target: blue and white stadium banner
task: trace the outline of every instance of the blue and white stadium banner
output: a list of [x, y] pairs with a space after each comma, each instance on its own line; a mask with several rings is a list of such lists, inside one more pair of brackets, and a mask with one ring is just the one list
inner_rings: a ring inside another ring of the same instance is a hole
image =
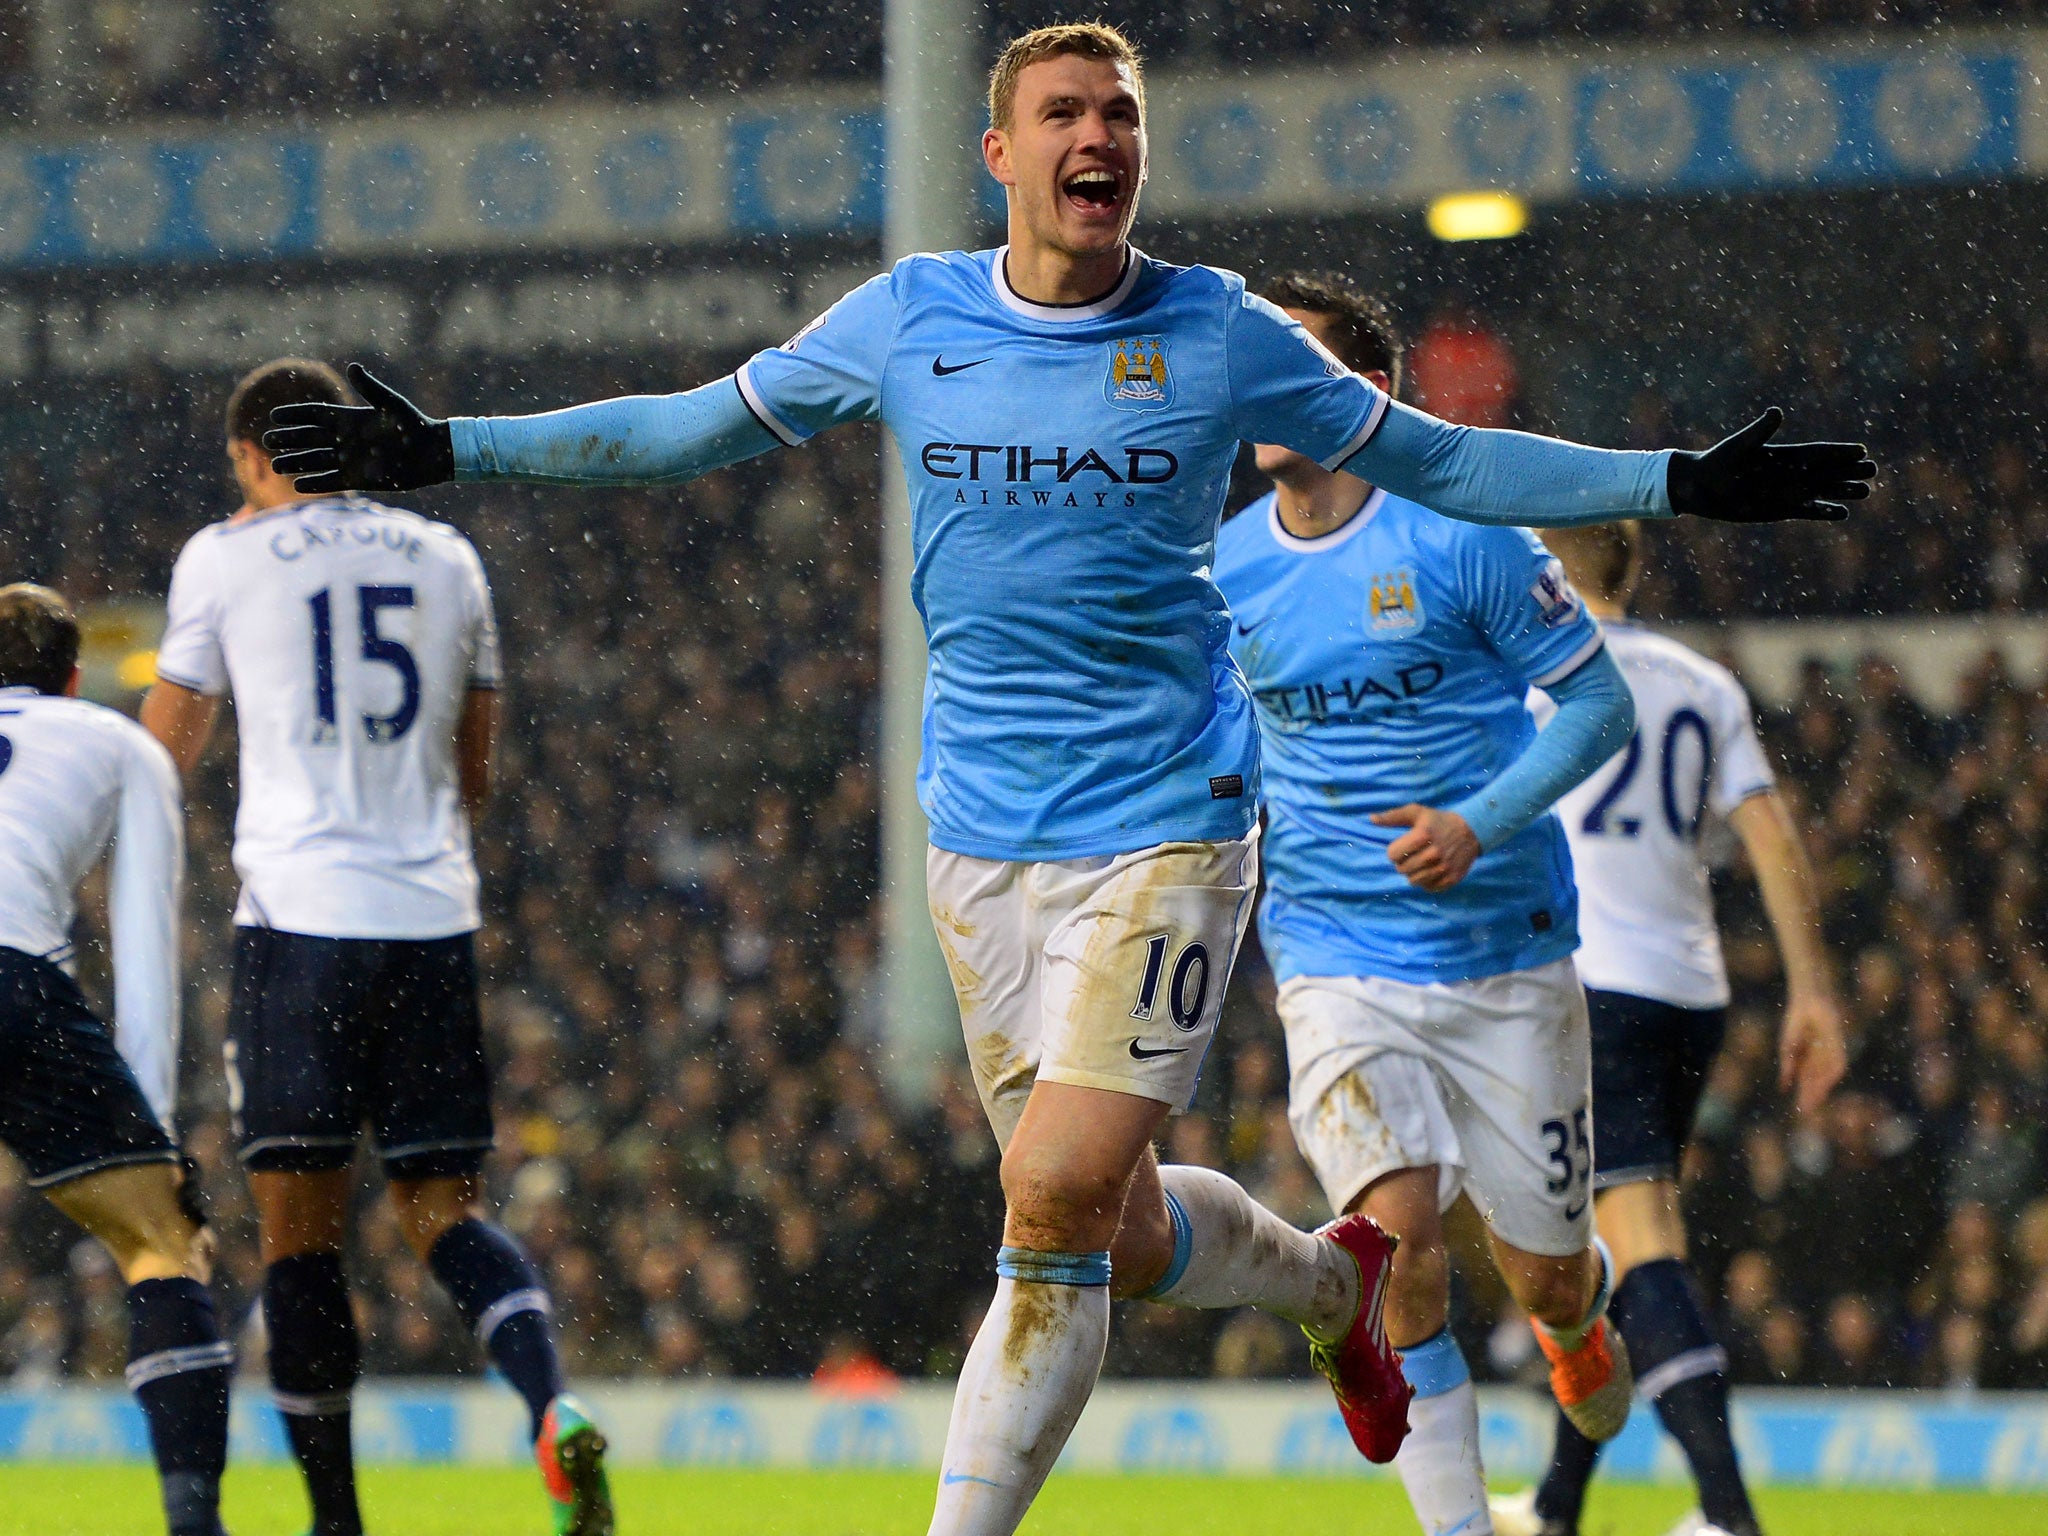
[[[1611, 48], [1581, 55], [1525, 48], [1401, 53], [1378, 63], [1213, 75], [1163, 72], [1152, 82], [1153, 212], [1204, 217], [1411, 207], [1441, 192], [1503, 186], [1536, 199], [1907, 184], [2048, 174], [2048, 30], [2004, 29], [1852, 43]], [[839, 87], [642, 107], [587, 101], [500, 111], [368, 114], [298, 131], [140, 128], [69, 141], [0, 137], [0, 269], [606, 248], [726, 242], [756, 234], [878, 233], [881, 213], [881, 106], [872, 87]]]
[[[1765, 1483], [1871, 1487], [2048, 1490], [2048, 1395], [1738, 1392], [1735, 1431], [1752, 1478]], [[883, 1396], [833, 1397], [797, 1384], [620, 1385], [584, 1391], [622, 1463], [648, 1465], [937, 1468], [952, 1398], [944, 1384], [912, 1383]], [[1388, 1476], [1358, 1458], [1321, 1383], [1103, 1384], [1087, 1409], [1060, 1465], [1094, 1471]], [[369, 1384], [356, 1395], [355, 1428], [359, 1456], [368, 1461], [515, 1464], [529, 1459], [524, 1411], [510, 1391], [488, 1384], [385, 1385]], [[144, 1422], [127, 1394], [112, 1388], [68, 1387], [0, 1394], [0, 1460], [143, 1460], [148, 1450]], [[1485, 1389], [1481, 1395], [1484, 1456], [1491, 1473], [1513, 1481], [1538, 1475], [1548, 1452], [1553, 1412], [1546, 1401], [1519, 1390]], [[1633, 1479], [1679, 1480], [1684, 1466], [1651, 1412], [1642, 1410], [1605, 1454], [1604, 1474]], [[280, 1421], [262, 1389], [249, 1382], [235, 1394], [233, 1455], [238, 1459], [275, 1460], [286, 1454]]]

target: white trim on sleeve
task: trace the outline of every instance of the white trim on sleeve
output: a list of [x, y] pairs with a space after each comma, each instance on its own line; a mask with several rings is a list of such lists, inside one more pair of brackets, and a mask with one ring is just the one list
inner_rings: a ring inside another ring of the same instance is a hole
[[736, 371], [734, 379], [745, 404], [761, 423], [787, 447], [801, 446], [805, 438], [768, 405], [752, 382], [750, 373], [751, 360]]
[[163, 670], [159, 666], [156, 670], [156, 677], [158, 681], [169, 683], [205, 697], [218, 699], [225, 696], [228, 690], [224, 688], [214, 689], [199, 681], [191, 680]]
[[1382, 422], [1390, 404], [1390, 396], [1374, 387], [1377, 399], [1366, 421], [1341, 450], [1320, 462], [1323, 468], [1334, 472], [1365, 446]]
[[1597, 632], [1562, 664], [1530, 680], [1530, 687], [1547, 688], [1567, 677], [1579, 669], [1604, 647], [1606, 642], [1604, 633]]

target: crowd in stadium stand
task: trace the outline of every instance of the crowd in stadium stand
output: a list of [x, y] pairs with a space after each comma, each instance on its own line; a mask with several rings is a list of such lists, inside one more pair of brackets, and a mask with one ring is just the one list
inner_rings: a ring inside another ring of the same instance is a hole
[[[601, 92], [630, 98], [876, 77], [881, 67], [881, 6], [877, 0], [780, 0], [769, 28], [754, 8], [730, 2], [680, 6], [656, 0], [584, 0], [580, 4], [460, 3], [450, 0], [223, 0], [184, 6], [141, 2], [78, 7], [79, 31], [70, 41], [74, 115], [90, 118], [175, 113], [217, 118], [221, 111], [287, 113], [373, 105], [445, 106]], [[1404, 46], [1740, 34], [1773, 35], [1978, 23], [2039, 17], [2041, 0], [1259, 0], [1246, 4], [1186, 0], [1176, 5], [1088, 9], [1126, 26], [1155, 60], [1199, 64], [1256, 60], [1333, 62]], [[37, 98], [28, 22], [37, 0], [0, 0], [0, 104], [24, 113]], [[988, 6], [990, 37], [1005, 37], [1043, 23], [1055, 13], [1014, 0]]]
[[[490, 915], [480, 946], [500, 1093], [492, 1195], [547, 1271], [569, 1360], [578, 1374], [916, 1375], [953, 1369], [988, 1290], [1000, 1215], [995, 1152], [970, 1085], [955, 1075], [929, 1110], [895, 1108], [873, 1063], [882, 1024], [876, 969], [877, 440], [857, 430], [680, 488], [641, 493], [474, 490], [423, 498], [474, 535], [495, 581], [510, 674], [501, 790], [477, 837]], [[1746, 882], [1730, 880], [1725, 906], [1739, 1002], [1687, 1172], [1699, 1257], [1742, 1382], [2048, 1386], [2048, 938], [2041, 880], [2048, 830], [2048, 697], [1986, 664], [1953, 716], [1929, 715], [1881, 663], [1848, 676], [1812, 674], [1766, 735], [1812, 834], [1858, 1043], [1851, 1080], [1819, 1116], [1795, 1124], [1774, 1087], [1775, 964]], [[1853, 393], [1892, 469], [1866, 525], [1793, 532], [1753, 560], [1717, 534], [1660, 532], [1649, 614], [2041, 609], [2048, 580], [2048, 515], [2026, 486], [2041, 449], [2025, 419], [2048, 377], [2048, 338], [1989, 328], [1948, 345], [1912, 334], [1895, 359], [1856, 354], [1853, 392], [1840, 349], [1758, 327], [1751, 348], [1772, 397], [1838, 426]], [[176, 548], [196, 524], [229, 509], [216, 447], [226, 378], [151, 373], [0, 398], [0, 412], [54, 424], [0, 461], [0, 572], [49, 580], [80, 598], [160, 593]], [[223, 741], [191, 790], [186, 1101], [223, 1234], [220, 1282], [230, 1317], [246, 1320], [259, 1277], [244, 1181], [233, 1163], [218, 1059], [225, 1012], [232, 751]], [[117, 1375], [126, 1349], [119, 1283], [104, 1259], [26, 1188], [10, 1164], [0, 1178], [0, 1377]], [[1326, 1216], [1283, 1117], [1284, 1054], [1255, 955], [1244, 964], [1196, 1112], [1171, 1125], [1167, 1157], [1226, 1167], [1268, 1204], [1307, 1226]], [[439, 1289], [404, 1249], [370, 1182], [352, 1265], [374, 1372], [473, 1371], [475, 1354]], [[1269, 1375], [1305, 1369], [1299, 1337], [1266, 1319], [1129, 1306], [1113, 1335], [1110, 1370], [1136, 1375]], [[1511, 1378], [1532, 1369], [1529, 1337], [1474, 1268], [1458, 1311], [1481, 1371]], [[1647, 440], [1728, 414], [1678, 388], [1638, 399], [1629, 431]], [[504, 398], [492, 379], [413, 378], [424, 399]], [[551, 371], [552, 398], [618, 387], [596, 363]], [[1519, 402], [1511, 368], [1503, 419], [1560, 412], [1551, 398]], [[712, 365], [667, 357], [659, 368], [693, 377]]]

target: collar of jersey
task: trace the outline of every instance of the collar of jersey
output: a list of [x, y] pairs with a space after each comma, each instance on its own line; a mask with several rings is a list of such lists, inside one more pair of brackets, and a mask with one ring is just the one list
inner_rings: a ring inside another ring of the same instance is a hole
[[1127, 300], [1135, 287], [1142, 270], [1141, 252], [1127, 243], [1124, 271], [1116, 286], [1103, 297], [1083, 304], [1047, 305], [1028, 300], [1015, 293], [1007, 281], [1006, 260], [1009, 247], [1005, 245], [995, 252], [991, 268], [992, 285], [999, 301], [1010, 310], [1034, 321], [1056, 324], [1075, 323], [1099, 318], [1113, 312]]
[[255, 526], [275, 516], [307, 511], [330, 504], [345, 510], [357, 506], [365, 500], [360, 493], [351, 490], [322, 494], [270, 508], [240, 523], [228, 521], [221, 526], [232, 532]]
[[1304, 538], [1289, 533], [1279, 520], [1277, 493], [1273, 498], [1268, 511], [1268, 526], [1275, 540], [1284, 550], [1304, 554], [1325, 554], [1345, 544], [1371, 522], [1381, 508], [1388, 494], [1383, 487], [1374, 487], [1357, 513], [1340, 528], [1330, 533], [1312, 538]]

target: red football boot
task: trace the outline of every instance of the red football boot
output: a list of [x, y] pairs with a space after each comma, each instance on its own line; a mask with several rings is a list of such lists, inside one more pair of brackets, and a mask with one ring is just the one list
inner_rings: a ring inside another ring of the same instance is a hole
[[1360, 1279], [1359, 1306], [1343, 1339], [1327, 1344], [1309, 1334], [1312, 1364], [1333, 1386], [1342, 1419], [1358, 1450], [1373, 1464], [1391, 1462], [1408, 1432], [1407, 1410], [1414, 1392], [1402, 1373], [1400, 1355], [1387, 1343], [1383, 1315], [1397, 1239], [1363, 1213], [1353, 1213], [1318, 1229], [1317, 1234], [1342, 1248], [1357, 1266]]

